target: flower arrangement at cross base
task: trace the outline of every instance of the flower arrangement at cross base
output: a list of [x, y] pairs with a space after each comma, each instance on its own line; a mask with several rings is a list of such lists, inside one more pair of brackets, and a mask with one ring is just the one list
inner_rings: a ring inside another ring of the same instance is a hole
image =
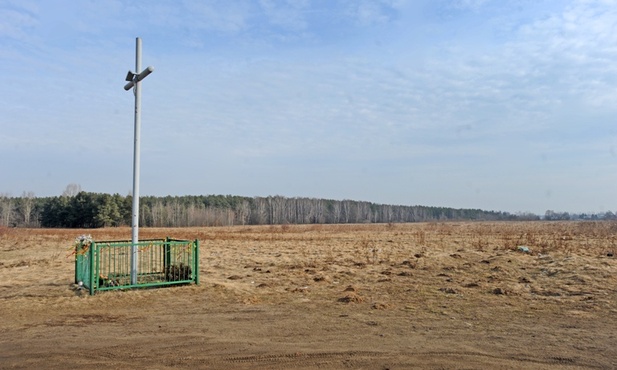
[[76, 238], [74, 244], [74, 252], [75, 254], [84, 255], [88, 250], [93, 241], [92, 236], [89, 234], [83, 234], [77, 237]]

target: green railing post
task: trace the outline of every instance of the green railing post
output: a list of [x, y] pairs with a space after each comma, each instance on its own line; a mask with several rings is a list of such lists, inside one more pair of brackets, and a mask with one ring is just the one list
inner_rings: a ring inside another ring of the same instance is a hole
[[194, 276], [195, 280], [195, 284], [199, 285], [199, 241], [195, 238], [194, 245], [194, 263], [193, 270], [195, 274]]
[[75, 284], [78, 284], [80, 280], [81, 265], [83, 262], [83, 258], [79, 258], [81, 257], [79, 253], [77, 253], [77, 249], [75, 249]]
[[99, 285], [98, 284], [98, 279], [96, 279], [96, 284], [95, 281], [95, 255], [96, 243], [92, 242], [88, 251], [89, 255], [89, 271], [90, 275], [89, 290], [90, 295], [94, 295], [95, 288], [95, 284]]
[[[171, 258], [171, 253], [170, 238], [166, 236], [164, 247], [164, 259], [163, 268], [164, 274], [167, 274], [172, 263]], [[165, 279], [167, 278], [165, 275]]]

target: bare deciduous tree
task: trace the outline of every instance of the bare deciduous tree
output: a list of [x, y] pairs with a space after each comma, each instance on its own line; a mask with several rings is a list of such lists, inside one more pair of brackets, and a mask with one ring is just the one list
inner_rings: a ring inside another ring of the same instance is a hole
[[4, 193], [0, 195], [0, 225], [5, 226], [10, 226], [11, 218], [13, 211], [13, 200], [9, 194]]
[[23, 191], [21, 199], [21, 212], [23, 217], [23, 221], [25, 226], [31, 226], [31, 219], [32, 211], [34, 207], [34, 203], [35, 193], [32, 191], [27, 191], [29, 192]]
[[81, 193], [82, 189], [80, 185], [75, 183], [71, 183], [66, 186], [66, 187], [62, 194], [62, 196], [71, 197], [76, 196], [80, 191]]

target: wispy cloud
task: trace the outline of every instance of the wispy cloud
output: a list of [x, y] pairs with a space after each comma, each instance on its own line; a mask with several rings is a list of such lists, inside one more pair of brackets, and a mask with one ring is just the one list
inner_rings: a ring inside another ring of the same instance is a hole
[[37, 9], [33, 6], [29, 6], [29, 3], [25, 2], [21, 4], [17, 2], [8, 2], [0, 6], [0, 19], [3, 19], [0, 23], [0, 40], [4, 40], [4, 42], [10, 42], [14, 41], [21, 42], [27, 42], [32, 40], [30, 36], [31, 30], [39, 24], [36, 13]]
[[308, 23], [304, 13], [309, 11], [310, 2], [306, 1], [299, 1], [293, 2], [269, 0], [260, 0], [259, 4], [267, 19], [269, 24], [292, 30], [299, 31], [307, 29]]
[[397, 6], [401, 6], [401, 2], [378, 0], [362, 0], [358, 1], [351, 1], [347, 2], [347, 14], [354, 19], [361, 25], [371, 25], [387, 23], [395, 17], [397, 12]]

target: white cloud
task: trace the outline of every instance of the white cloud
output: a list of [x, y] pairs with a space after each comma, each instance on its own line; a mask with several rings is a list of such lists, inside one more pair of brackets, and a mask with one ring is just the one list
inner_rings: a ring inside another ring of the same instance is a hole
[[39, 24], [36, 14], [21, 7], [15, 8], [4, 7], [0, 9], [0, 33], [0, 39], [5, 38], [20, 41], [26, 41], [30, 39], [30, 30]]
[[565, 99], [581, 99], [589, 107], [603, 106], [606, 110], [615, 105], [615, 94], [612, 82], [617, 81], [617, 67], [613, 62], [617, 57], [617, 35], [614, 31], [617, 27], [617, 7], [598, 7], [596, 3], [583, 1], [566, 8], [562, 13], [553, 15], [546, 19], [536, 21], [521, 28], [520, 38], [509, 45], [508, 57], [517, 55], [527, 69], [527, 73], [534, 73], [539, 80], [546, 79], [546, 84]]
[[299, 31], [306, 29], [309, 26], [305, 15], [309, 9], [310, 3], [307, 1], [292, 1], [260, 0], [259, 3], [270, 24], [292, 30]]
[[357, 1], [346, 1], [347, 13], [351, 18], [356, 20], [360, 25], [367, 26], [388, 23], [395, 17], [397, 10], [406, 3], [402, 1], [372, 0], [359, 0]]
[[484, 5], [490, 1], [491, 0], [453, 0], [453, 4], [454, 7], [463, 8], [463, 9], [468, 8], [474, 10], [478, 10]]

